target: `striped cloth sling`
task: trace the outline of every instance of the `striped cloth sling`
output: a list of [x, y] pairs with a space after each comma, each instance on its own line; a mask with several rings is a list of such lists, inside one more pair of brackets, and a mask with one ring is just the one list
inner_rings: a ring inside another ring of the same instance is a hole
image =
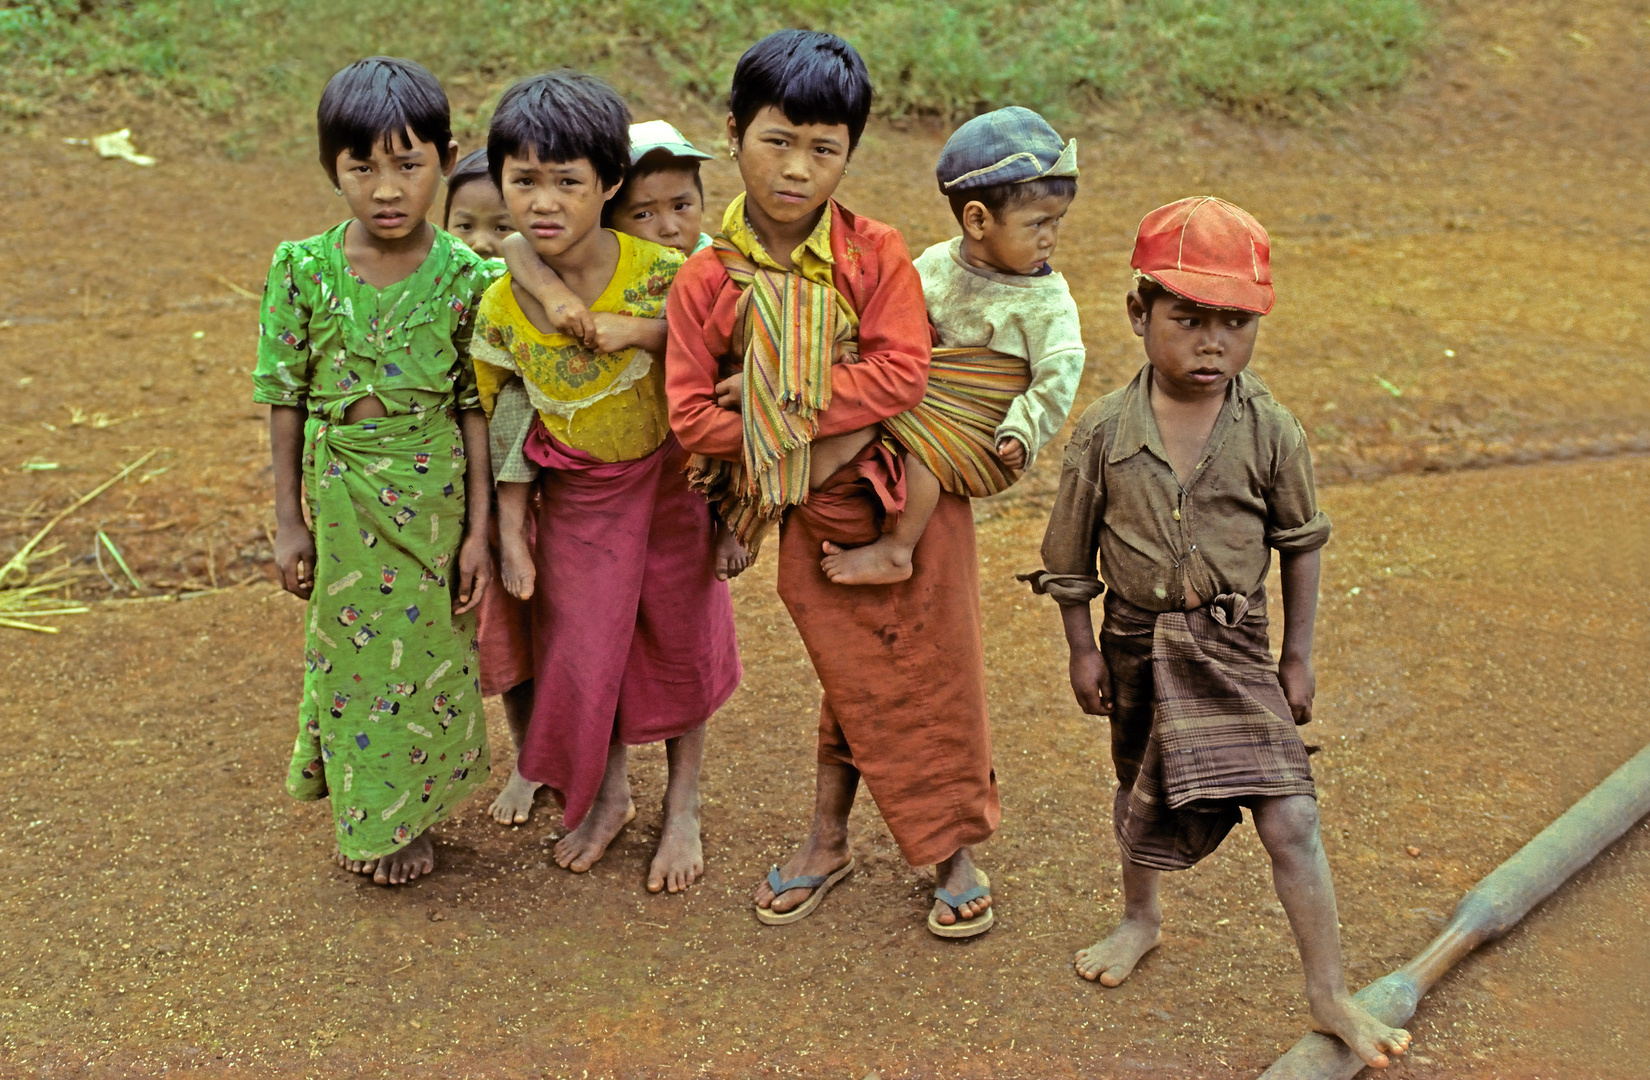
[[765, 532], [788, 508], [806, 501], [809, 489], [812, 444], [819, 414], [829, 406], [831, 392], [830, 365], [857, 360], [855, 326], [842, 310], [836, 290], [804, 278], [801, 274], [758, 267], [723, 235], [717, 235], [712, 246], [739, 292], [731, 349], [743, 359], [742, 392], [743, 453], [735, 463], [694, 454], [688, 466], [690, 484], [715, 504], [724, 523], [754, 555]]
[[980, 348], [934, 348], [925, 398], [913, 409], [883, 421], [888, 432], [935, 475], [946, 492], [966, 497], [985, 497], [1005, 491], [1019, 476], [1002, 463], [996, 452], [996, 432], [1015, 397], [1025, 393], [1030, 384], [1030, 366], [1025, 359]]

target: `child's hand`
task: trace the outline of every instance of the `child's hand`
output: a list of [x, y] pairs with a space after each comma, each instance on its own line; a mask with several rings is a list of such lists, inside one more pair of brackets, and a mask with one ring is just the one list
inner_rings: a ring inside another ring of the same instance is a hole
[[1086, 649], [1072, 649], [1070, 659], [1070, 680], [1077, 702], [1086, 714], [1100, 716], [1111, 716], [1113, 709], [1112, 685], [1109, 669], [1098, 647]]
[[999, 441], [997, 448], [997, 452], [1004, 465], [1016, 471], [1020, 471], [1025, 468], [1026, 460], [1026, 451], [1024, 446], [1017, 438], [1007, 437]]
[[714, 384], [717, 405], [722, 408], [737, 412], [742, 412], [742, 387], [743, 377], [742, 372], [738, 372]]
[[1279, 679], [1296, 725], [1304, 725], [1312, 720], [1316, 681], [1314, 668], [1310, 657], [1302, 659], [1281, 661], [1279, 667]]
[[584, 305], [574, 301], [567, 301], [547, 310], [547, 317], [557, 332], [575, 338], [587, 347], [599, 352], [606, 351], [598, 346], [596, 317]]
[[642, 342], [643, 332], [652, 321], [640, 317], [616, 313], [602, 312], [592, 315], [594, 328], [592, 348], [599, 353], [617, 352], [632, 347], [641, 347], [652, 342]]
[[458, 583], [457, 604], [453, 609], [453, 615], [461, 615], [475, 608], [480, 604], [493, 576], [493, 565], [490, 547], [485, 536], [478, 533], [470, 533], [465, 536], [460, 548], [458, 562]]
[[300, 525], [278, 528], [274, 548], [274, 557], [282, 588], [307, 601], [313, 591], [317, 552], [313, 536], [308, 528]]

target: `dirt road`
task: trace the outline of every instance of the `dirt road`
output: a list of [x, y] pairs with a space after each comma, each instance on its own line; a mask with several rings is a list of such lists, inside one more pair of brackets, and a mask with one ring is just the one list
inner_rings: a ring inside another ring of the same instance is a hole
[[[993, 716], [1005, 828], [981, 856], [997, 885], [999, 927], [965, 946], [936, 942], [920, 927], [928, 884], [903, 864], [868, 801], [855, 814], [861, 870], [803, 925], [765, 930], [748, 913], [748, 889], [800, 837], [809, 803], [816, 685], [763, 562], [735, 590], [747, 679], [713, 724], [707, 771], [707, 880], [684, 898], [646, 897], [641, 883], [659, 822], [662, 755], [637, 755], [639, 818], [594, 873], [573, 878], [548, 861], [546, 816], [513, 831], [486, 820], [484, 794], [438, 832], [442, 871], [408, 889], [379, 890], [329, 866], [326, 812], [281, 793], [300, 672], [300, 604], [264, 585], [270, 515], [263, 411], [248, 404], [252, 300], [277, 239], [320, 231], [342, 212], [305, 150], [232, 163], [202, 152], [161, 113], [136, 114], [158, 169], [98, 161], [57, 141], [133, 122], [98, 102], [0, 142], [0, 389], [0, 553], [119, 462], [161, 446], [146, 470], [62, 527], [69, 556], [88, 555], [95, 527], [115, 538], [154, 594], [248, 582], [202, 599], [100, 605], [52, 638], [0, 630], [0, 675], [13, 751], [0, 760], [0, 1075], [377, 1075], [415, 1069], [434, 1076], [1217, 1077], [1252, 1076], [1305, 1028], [1297, 960], [1251, 829], [1167, 887], [1168, 939], [1126, 986], [1108, 992], [1074, 977], [1069, 958], [1116, 916], [1105, 732], [1071, 703], [1053, 606], [1016, 589], [1011, 574], [1035, 565], [1054, 454], [1011, 497], [979, 506]], [[1091, 360], [1079, 406], [1124, 381], [1141, 361], [1119, 312], [1133, 222], [1156, 203], [1206, 189], [1243, 203], [1272, 228], [1281, 302], [1264, 329], [1257, 369], [1311, 432], [1335, 529], [1322, 596], [1315, 768], [1354, 980], [1378, 976], [1431, 936], [1459, 894], [1650, 738], [1645, 591], [1650, 579], [1650, 357], [1644, 348], [1650, 200], [1638, 161], [1646, 116], [1643, 5], [1533, 3], [1444, 9], [1443, 44], [1427, 73], [1398, 99], [1295, 128], [1222, 118], [1110, 118], [1084, 132], [1084, 188], [1057, 257], [1081, 301]], [[1505, 941], [1466, 963], [1421, 1007], [1414, 1053], [1393, 1076], [1635, 1077], [1646, 1059], [1650, 826], [1641, 825]], [[941, 135], [874, 128], [853, 167], [847, 201], [902, 227], [914, 250], [951, 232], [927, 172]], [[713, 205], [733, 194], [730, 166], [706, 173]], [[94, 578], [86, 598], [129, 596]], [[501, 767], [510, 744], [492, 716]]]

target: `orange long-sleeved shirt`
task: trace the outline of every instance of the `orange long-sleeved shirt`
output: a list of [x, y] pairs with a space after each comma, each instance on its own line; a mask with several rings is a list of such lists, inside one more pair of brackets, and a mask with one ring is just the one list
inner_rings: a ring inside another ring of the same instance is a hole
[[[828, 437], [867, 427], [915, 406], [925, 394], [931, 342], [920, 278], [898, 231], [882, 223], [856, 215], [831, 201], [833, 283], [859, 315], [859, 362], [833, 366], [831, 402], [818, 418], [817, 437]], [[729, 354], [739, 293], [713, 249], [707, 248], [688, 259], [675, 278], [667, 304], [669, 335], [666, 357], [666, 388], [672, 429], [689, 451], [729, 460], [738, 459], [742, 448], [741, 414], [717, 406], [714, 392], [721, 358]]]

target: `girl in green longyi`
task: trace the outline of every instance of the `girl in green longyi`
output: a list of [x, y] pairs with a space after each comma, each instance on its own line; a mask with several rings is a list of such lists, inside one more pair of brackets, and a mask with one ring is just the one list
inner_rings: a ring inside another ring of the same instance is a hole
[[491, 765], [479, 692], [474, 614], [493, 573], [488, 543], [491, 480], [486, 429], [469, 352], [475, 309], [493, 274], [481, 257], [425, 220], [455, 154], [447, 97], [428, 70], [410, 61], [374, 56], [344, 68], [327, 84], [318, 111], [321, 163], [355, 216], [323, 234], [277, 248], [262, 304], [253, 398], [270, 406], [277, 523], [275, 558], [283, 587], [308, 601], [304, 687], [287, 789], [299, 800], [330, 798], [340, 866], [384, 884], [401, 884], [435, 869], [429, 829], [486, 779]]

